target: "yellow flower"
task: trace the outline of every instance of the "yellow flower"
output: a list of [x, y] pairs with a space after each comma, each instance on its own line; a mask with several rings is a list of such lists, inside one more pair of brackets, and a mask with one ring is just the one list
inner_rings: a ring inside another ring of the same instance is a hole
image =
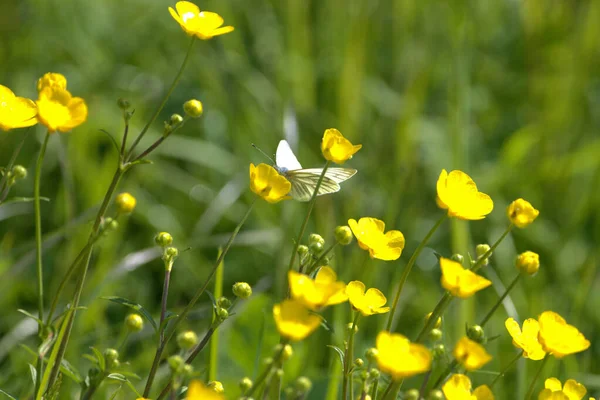
[[208, 383], [208, 387], [217, 393], [224, 393], [224, 387], [221, 381], [212, 381]]
[[523, 329], [521, 330], [518, 323], [512, 318], [508, 318], [505, 322], [505, 326], [512, 338], [514, 346], [523, 350], [523, 357], [535, 360], [540, 360], [544, 358], [546, 354], [538, 340], [539, 324], [537, 320], [531, 318], [527, 319], [523, 322]]
[[566, 380], [564, 387], [562, 386], [560, 381], [556, 378], [552, 377], [545, 380], [545, 388], [540, 393], [537, 400], [581, 400], [588, 390], [581, 384], [572, 379]]
[[442, 389], [446, 400], [494, 400], [493, 394], [487, 385], [482, 385], [478, 387], [472, 392], [472, 385], [470, 380], [466, 375], [460, 374], [453, 374], [443, 386]]
[[36, 114], [37, 116], [37, 108], [35, 103], [31, 100], [26, 98], [18, 97], [7, 87], [0, 85], [0, 130], [7, 131], [13, 129], [31, 126], [37, 123]]
[[511, 203], [507, 209], [507, 213], [508, 217], [513, 224], [519, 228], [524, 228], [533, 222], [539, 215], [539, 211], [532, 206], [529, 202], [521, 198], [519, 198]]
[[454, 358], [468, 371], [477, 370], [490, 361], [492, 358], [482, 345], [466, 337], [462, 337], [457, 343], [453, 352]]
[[185, 400], [225, 400], [225, 397], [223, 395], [208, 387], [207, 387], [198, 380], [190, 381], [186, 395]]
[[349, 159], [362, 148], [362, 145], [354, 145], [348, 140], [335, 128], [325, 130], [321, 145], [321, 149], [324, 157], [328, 160], [338, 164], [342, 164]]
[[39, 122], [47, 127], [50, 132], [60, 131], [66, 133], [86, 121], [88, 112], [86, 103], [82, 98], [76, 97], [72, 97], [71, 93], [57, 83], [53, 86], [42, 86], [37, 102]]
[[269, 203], [276, 203], [282, 200], [289, 199], [287, 195], [291, 189], [291, 183], [286, 178], [281, 175], [272, 167], [266, 164], [262, 163], [257, 166], [250, 164], [250, 189]]
[[304, 339], [317, 329], [321, 322], [321, 317], [312, 313], [298, 301], [288, 299], [279, 304], [274, 305], [273, 310], [274, 317], [279, 333], [290, 340], [297, 341]]
[[320, 269], [313, 281], [309, 276], [293, 271], [289, 271], [288, 276], [290, 289], [292, 298], [298, 301], [308, 308], [313, 310], [317, 310], [325, 306], [337, 304], [347, 301], [348, 297], [345, 292], [346, 286], [343, 282], [337, 280], [337, 275], [331, 268], [326, 266]]
[[46, 87], [54, 87], [62, 89], [67, 89], [67, 81], [64, 75], [57, 73], [52, 73], [50, 72], [45, 74], [40, 78], [38, 80], [37, 85], [37, 89], [39, 93]]
[[195, 36], [200, 39], [205, 40], [211, 39], [212, 37], [222, 35], [230, 32], [234, 30], [234, 26], [223, 26], [223, 19], [219, 14], [212, 12], [202, 11], [193, 3], [186, 1], [180, 1], [176, 3], [176, 12], [173, 8], [169, 7], [169, 11], [171, 15], [180, 25], [183, 30], [190, 36]]
[[390, 307], [383, 307], [387, 301], [386, 297], [384, 296], [382, 292], [375, 288], [370, 288], [365, 292], [365, 285], [359, 281], [351, 281], [346, 288], [346, 293], [353, 308], [361, 312], [362, 315], [367, 316], [375, 314], [389, 313]]
[[538, 339], [544, 350], [558, 358], [585, 350], [590, 346], [590, 342], [585, 338], [583, 334], [579, 332], [577, 328], [571, 325], [567, 324], [565, 320], [557, 313], [550, 311], [545, 311], [538, 317], [539, 327]]
[[527, 251], [517, 256], [516, 265], [517, 269], [521, 272], [525, 274], [532, 275], [536, 273], [539, 269], [540, 264], [539, 260], [539, 256], [536, 252]]
[[466, 220], [479, 220], [483, 218], [493, 210], [493, 200], [486, 194], [478, 191], [476, 184], [468, 175], [459, 170], [454, 170], [449, 173], [444, 169], [441, 173], [437, 182], [437, 202], [439, 207], [448, 210], [448, 216]]
[[442, 257], [440, 260], [440, 264], [442, 273], [441, 282], [442, 286], [450, 292], [454, 296], [462, 298], [468, 298], [478, 291], [483, 289], [491, 285], [492, 282], [480, 276], [465, 268], [458, 262]]
[[398, 380], [429, 371], [431, 367], [432, 356], [429, 350], [423, 345], [412, 343], [405, 337], [399, 334], [395, 334], [385, 331], [383, 331], [378, 334], [376, 341], [376, 347], [378, 351], [377, 359], [378, 365], [380, 370], [391, 375], [393, 380]]
[[405, 246], [405, 240], [403, 235], [400, 231], [392, 230], [384, 233], [385, 227], [385, 223], [379, 219], [368, 217], [360, 218], [358, 222], [353, 219], [348, 219], [348, 224], [357, 239], [359, 246], [363, 249], [369, 251], [371, 258], [375, 258], [388, 261], [395, 260], [399, 258]]

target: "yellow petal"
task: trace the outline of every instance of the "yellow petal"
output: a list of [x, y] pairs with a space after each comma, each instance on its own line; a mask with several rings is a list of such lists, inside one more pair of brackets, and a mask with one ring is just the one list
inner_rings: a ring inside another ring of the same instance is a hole
[[562, 389], [562, 385], [560, 381], [556, 378], [552, 377], [545, 380], [544, 387], [553, 391], [561, 391]]
[[387, 300], [385, 296], [382, 292], [375, 288], [371, 288], [366, 291], [365, 296], [365, 300], [368, 305], [374, 308], [378, 308], [383, 306], [386, 304]]
[[469, 378], [465, 375], [461, 374], [454, 374], [445, 382], [442, 388], [446, 400], [471, 400], [471, 382]]
[[490, 388], [486, 385], [483, 385], [478, 387], [473, 391], [473, 395], [475, 396], [477, 400], [495, 400], [494, 396]]
[[570, 379], [565, 382], [563, 389], [563, 392], [568, 396], [570, 400], [581, 400], [587, 391], [583, 385], [572, 379]]
[[293, 300], [284, 300], [281, 304], [276, 304], [273, 308], [273, 314], [279, 333], [283, 336], [293, 341], [298, 341], [305, 338], [317, 329], [321, 322], [321, 318], [318, 316], [309, 312], [301, 303]]

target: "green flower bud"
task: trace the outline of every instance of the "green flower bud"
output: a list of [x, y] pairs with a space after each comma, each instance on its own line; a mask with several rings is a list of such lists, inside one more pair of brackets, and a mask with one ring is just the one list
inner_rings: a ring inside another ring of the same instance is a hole
[[348, 226], [338, 226], [335, 230], [335, 238], [338, 243], [342, 245], [348, 245], [352, 242], [353, 238], [353, 234], [351, 230]]
[[[442, 321], [441, 317], [438, 317], [434, 326], [435, 329], [439, 329], [441, 327]], [[429, 322], [428, 321], [432, 314], [432, 311], [425, 316], [425, 322]]]
[[427, 400], [444, 400], [444, 396], [441, 390], [432, 390], [429, 394], [427, 398]]
[[486, 339], [484, 329], [480, 326], [478, 325], [474, 325], [467, 328], [467, 337], [476, 342], [480, 343], [484, 343]]
[[373, 363], [377, 362], [377, 358], [379, 354], [379, 352], [377, 348], [370, 348], [366, 350], [365, 354], [365, 358], [366, 358], [368, 362]]
[[439, 329], [433, 328], [429, 333], [429, 337], [432, 342], [435, 342], [441, 340], [443, 335], [442, 331]]
[[192, 365], [188, 364], [184, 364], [182, 368], [182, 374], [188, 377], [190, 377], [193, 375], [194, 371], [194, 369]]
[[368, 371], [364, 370], [363, 369], [360, 373], [360, 378], [363, 382], [364, 381], [368, 379]]
[[128, 110], [130, 107], [131, 106], [129, 101], [123, 98], [119, 98], [117, 101], [117, 104], [120, 109], [124, 111]]
[[304, 245], [299, 245], [297, 251], [299, 256], [302, 257], [306, 256], [308, 254], [309, 250], [308, 246]]
[[325, 241], [321, 235], [314, 233], [313, 233], [309, 235], [309, 245], [313, 243], [319, 243], [322, 245], [326, 244], [325, 243]]
[[238, 282], [233, 285], [233, 292], [235, 296], [241, 299], [245, 299], [249, 298], [252, 294], [252, 289], [250, 285], [248, 283], [244, 282]]
[[364, 364], [364, 360], [360, 358], [358, 358], [354, 360], [354, 365], [359, 368], [363, 366]]
[[217, 317], [221, 323], [222, 322], [224, 321], [229, 317], [229, 313], [228, 310], [224, 308], [219, 307], [216, 309], [216, 313]]
[[103, 354], [105, 359], [108, 361], [116, 360], [119, 358], [119, 354], [117, 350], [112, 348], [107, 348], [104, 352]]
[[290, 359], [293, 355], [293, 349], [291, 345], [287, 344], [282, 349], [281, 344], [280, 344], [276, 346], [275, 350], [275, 354], [279, 354], [279, 352], [281, 352], [281, 356], [280, 356], [282, 361], [286, 361]]
[[162, 247], [166, 247], [171, 245], [173, 241], [173, 239], [170, 233], [166, 232], [161, 232], [156, 235], [154, 240], [157, 245]]
[[144, 323], [143, 319], [140, 315], [135, 313], [131, 313], [126, 316], [125, 320], [125, 324], [127, 329], [132, 332], [138, 332], [142, 330], [144, 325]]
[[15, 180], [20, 179], [22, 179], [26, 178], [27, 174], [27, 170], [24, 166], [20, 165], [16, 165], [12, 168], [11, 175]]
[[320, 259], [318, 264], [317, 267], [321, 267], [328, 266], [330, 263], [330, 258], [326, 256], [324, 257], [321, 258], [323, 259]]
[[210, 381], [207, 386], [215, 392], [218, 393], [224, 393], [224, 388], [223, 384], [219, 381]]
[[272, 364], [274, 360], [273, 359], [272, 357], [265, 357], [262, 361], [264, 365], [268, 365]]
[[313, 254], [318, 255], [323, 252], [324, 248], [324, 244], [319, 242], [313, 242], [309, 244], [309, 249]]
[[[476, 246], [476, 250], [477, 260], [481, 259], [491, 248], [488, 244], [480, 244]], [[487, 255], [484, 261], [483, 260], [481, 266], [487, 266], [489, 263], [489, 257], [491, 256], [491, 252], [489, 255]]]
[[184, 359], [180, 356], [178, 355], [174, 355], [169, 357], [167, 361], [168, 361], [169, 366], [173, 374], [177, 374], [181, 372], [185, 363]]
[[193, 99], [186, 101], [183, 106], [184, 111], [188, 116], [192, 118], [196, 118], [200, 117], [203, 113], [203, 106], [202, 104], [199, 100]]
[[251, 379], [247, 377], [245, 377], [240, 380], [239, 384], [240, 390], [241, 388], [242, 393], [244, 393], [251, 389], [253, 385], [253, 383]]
[[284, 375], [284, 370], [280, 368], [277, 368], [275, 371], [276, 376], [279, 378], [283, 377]]
[[217, 306], [221, 308], [228, 309], [230, 308], [232, 304], [230, 300], [226, 297], [222, 296], [224, 297], [220, 297], [216, 302]]
[[297, 390], [303, 393], [305, 393], [309, 392], [312, 388], [312, 383], [310, 379], [306, 377], [302, 376], [297, 378], [296, 383]]
[[438, 359], [444, 356], [446, 352], [446, 350], [444, 344], [440, 343], [438, 343], [434, 345], [432, 350], [433, 356], [434, 358]]
[[417, 389], [411, 389], [406, 392], [405, 393], [403, 398], [406, 400], [419, 400], [419, 390]]
[[109, 218], [105, 218], [102, 225], [102, 229], [104, 233], [107, 233], [115, 230], [118, 229], [119, 224], [118, 221], [117, 221], [112, 218], [108, 217]]
[[183, 350], [189, 350], [193, 348], [198, 342], [198, 337], [194, 331], [189, 330], [179, 333], [176, 340], [179, 348]]
[[369, 370], [369, 378], [372, 379], [378, 379], [380, 376], [380, 371], [374, 368], [373, 368]]
[[349, 323], [347, 324], [346, 325], [346, 329], [347, 333], [351, 333], [353, 329], [355, 334], [357, 331], [358, 333], [358, 325], [357, 325], [353, 323]]
[[106, 361], [106, 365], [109, 370], [113, 370], [119, 368], [120, 366], [120, 361], [117, 359], [113, 359], [115, 360], [108, 360]]
[[458, 254], [453, 254], [451, 257], [452, 260], [460, 263], [461, 264], [465, 263], [464, 262], [464, 258], [463, 255], [456, 253]]
[[170, 118], [170, 120], [169, 122], [172, 127], [176, 127], [177, 126], [183, 122], [183, 118], [181, 115], [177, 114], [173, 114]]
[[163, 258], [173, 259], [172, 258], [178, 257], [178, 249], [175, 247], [167, 247], [164, 249]]

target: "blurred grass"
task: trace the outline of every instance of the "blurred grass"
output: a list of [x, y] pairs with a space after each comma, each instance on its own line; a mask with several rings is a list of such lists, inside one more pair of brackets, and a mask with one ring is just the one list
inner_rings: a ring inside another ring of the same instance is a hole
[[[138, 208], [120, 230], [103, 240], [95, 254], [82, 302], [89, 309], [80, 313], [67, 357], [84, 374], [90, 364], [80, 356], [90, 347], [114, 347], [127, 311], [97, 298], [115, 294], [140, 302], [158, 316], [163, 266], [151, 248], [157, 231], [171, 231], [179, 248], [192, 247], [175, 264], [169, 303], [174, 310], [182, 307], [206, 276], [218, 250], [245, 211], [251, 197], [247, 190], [247, 164], [265, 161], [249, 145], [255, 143], [269, 154], [285, 134], [305, 166], [320, 166], [319, 142], [324, 128], [335, 127], [364, 148], [348, 164], [360, 171], [337, 195], [319, 199], [309, 229], [332, 241], [334, 227], [353, 217], [372, 216], [383, 218], [389, 228], [401, 229], [408, 241], [403, 257], [393, 264], [368, 259], [356, 245], [338, 250], [333, 263], [344, 280], [364, 279], [390, 296], [407, 259], [441, 212], [435, 206], [435, 182], [441, 169], [463, 168], [495, 202], [495, 211], [483, 222], [445, 224], [429, 245], [442, 255], [472, 252], [476, 243], [493, 242], [506, 227], [505, 206], [516, 197], [528, 198], [542, 214], [527, 230], [518, 230], [497, 249], [492, 260], [494, 287], [513, 278], [513, 256], [528, 249], [540, 253], [544, 265], [538, 275], [519, 284], [510, 297], [521, 320], [549, 309], [562, 313], [593, 341], [590, 351], [549, 364], [545, 374], [581, 380], [596, 397], [600, 391], [600, 331], [598, 266], [600, 234], [600, 7], [599, 1], [543, 1], [454, 2], [395, 0], [267, 1], [215, 0], [198, 3], [201, 8], [220, 13], [236, 32], [199, 45], [177, 90], [160, 117], [164, 121], [192, 96], [204, 101], [205, 116], [190, 123], [151, 157], [155, 164], [139, 167], [127, 176], [121, 187], [137, 196]], [[109, 183], [117, 155], [100, 128], [119, 136], [122, 128], [116, 98], [127, 97], [135, 107], [132, 132], [139, 131], [164, 93], [184, 55], [188, 40], [167, 12], [168, 1], [5, 0], [0, 5], [0, 81], [22, 96], [35, 97], [35, 80], [48, 70], [66, 74], [71, 92], [87, 100], [91, 114], [87, 123], [70, 134], [52, 137], [44, 168], [42, 194], [53, 200], [42, 205], [47, 245], [44, 261], [48, 297], [85, 239], [93, 213]], [[275, 206], [259, 204], [226, 260], [225, 295], [235, 281], [245, 280], [256, 286], [258, 294], [222, 329], [218, 376], [232, 392], [239, 377], [256, 375], [254, 348], [266, 355], [278, 340], [269, 310], [283, 294], [288, 257], [306, 205], [288, 202]], [[18, 344], [36, 345], [35, 330], [15, 309], [35, 310], [32, 208], [27, 204], [0, 207], [0, 336], [0, 387], [21, 399], [28, 393], [29, 363], [34, 361]], [[310, 399], [324, 399], [329, 379], [340, 371], [339, 360], [326, 344], [341, 345], [347, 309], [338, 307], [325, 312], [337, 330], [332, 334], [322, 330], [296, 348], [296, 354], [286, 369], [286, 382], [305, 374], [316, 383]], [[440, 296], [439, 272], [431, 249], [420, 258], [403, 295], [396, 329], [412, 337]], [[454, 304], [446, 318], [446, 346], [451, 347], [464, 328], [464, 321], [478, 320], [498, 297], [490, 288], [473, 299]], [[485, 369], [499, 371], [515, 354], [502, 324], [508, 311], [500, 310], [489, 325], [488, 336], [502, 335], [488, 346], [496, 359]], [[133, 336], [125, 357], [134, 372], [145, 377], [154, 352], [150, 328]], [[31, 196], [33, 165], [43, 131], [38, 126], [17, 161], [28, 168], [31, 176], [16, 186], [13, 195]], [[508, 375], [496, 392], [499, 399], [523, 392], [536, 366], [530, 361]], [[357, 355], [372, 344], [386, 317], [371, 317], [357, 336]], [[211, 323], [208, 296], [186, 325], [200, 333]], [[0, 134], [0, 166], [7, 162], [22, 132]], [[162, 133], [160, 120], [151, 129], [147, 143]], [[489, 375], [475, 374], [475, 384], [489, 382]], [[64, 379], [65, 399], [75, 385]], [[419, 378], [407, 381], [406, 388], [420, 385]], [[207, 364], [200, 359], [196, 370], [204, 371]], [[79, 223], [62, 227], [76, 217]]]

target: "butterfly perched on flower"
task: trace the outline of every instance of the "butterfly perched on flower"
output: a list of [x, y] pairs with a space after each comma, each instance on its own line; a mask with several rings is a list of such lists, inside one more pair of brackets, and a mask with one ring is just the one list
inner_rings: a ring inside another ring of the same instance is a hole
[[[291, 190], [289, 194], [294, 200], [306, 202], [310, 200], [313, 194], [323, 170], [322, 168], [314, 168], [304, 169], [294, 154], [286, 140], [281, 140], [276, 151], [275, 162], [275, 169], [291, 183]], [[355, 175], [358, 170], [349, 168], [328, 168], [325, 173], [317, 194], [318, 196], [337, 192], [340, 190], [340, 183], [345, 181]]]

